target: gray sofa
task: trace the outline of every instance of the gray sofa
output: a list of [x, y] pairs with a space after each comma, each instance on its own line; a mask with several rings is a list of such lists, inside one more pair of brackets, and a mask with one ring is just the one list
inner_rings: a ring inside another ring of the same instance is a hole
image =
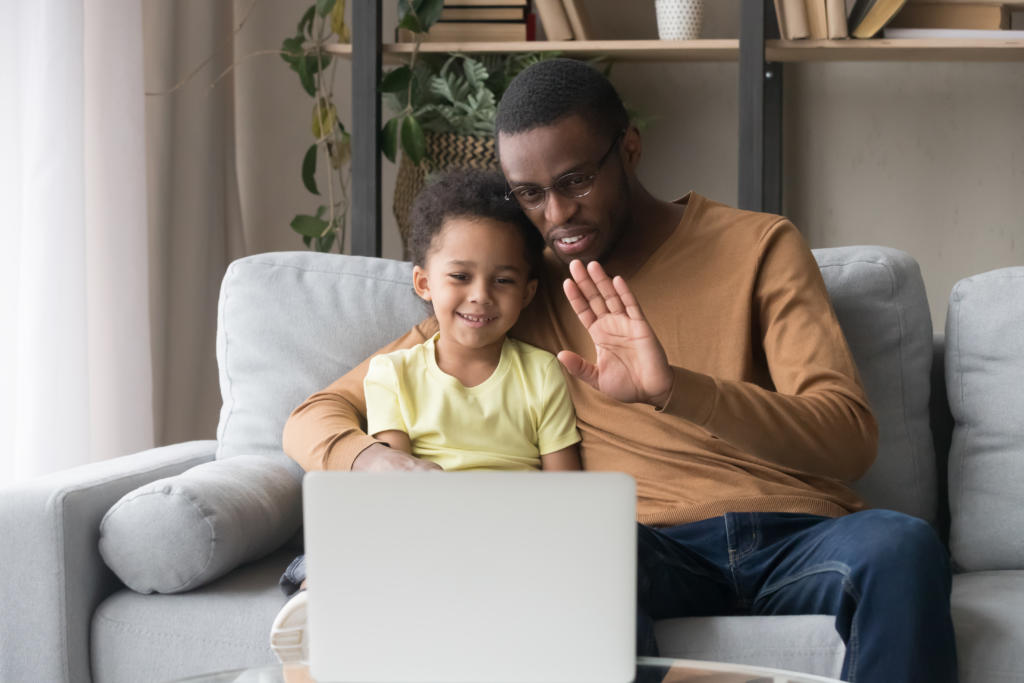
[[[157, 682], [203, 672], [273, 663], [266, 639], [270, 621], [284, 601], [275, 581], [299, 547], [301, 471], [280, 450], [280, 431], [291, 408], [423, 316], [424, 310], [411, 291], [407, 263], [306, 253], [263, 254], [233, 262], [224, 278], [220, 299], [217, 351], [224, 404], [216, 441], [181, 443], [70, 470], [0, 491], [0, 536], [4, 581], [0, 593], [0, 681]], [[848, 247], [814, 252], [881, 424], [878, 462], [855, 487], [875, 506], [896, 509], [927, 519], [948, 539], [956, 570], [952, 600], [963, 682], [1024, 681], [1024, 536], [1017, 525], [1024, 480], [1024, 267], [996, 271], [963, 280], [952, 293], [945, 339], [934, 339], [923, 283], [916, 263], [906, 253], [879, 247]], [[664, 655], [760, 664], [828, 675], [838, 673], [844, 649], [827, 616], [688, 618], [656, 624]]]

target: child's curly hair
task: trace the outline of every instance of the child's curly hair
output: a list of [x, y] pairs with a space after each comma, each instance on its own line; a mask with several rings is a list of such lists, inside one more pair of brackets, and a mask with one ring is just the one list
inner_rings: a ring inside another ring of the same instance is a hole
[[524, 257], [529, 268], [529, 278], [536, 279], [541, 265], [544, 242], [539, 232], [524, 213], [517, 201], [506, 199], [507, 185], [500, 172], [474, 169], [456, 169], [432, 176], [423, 190], [417, 195], [411, 210], [411, 228], [408, 247], [413, 264], [423, 268], [434, 239], [440, 232], [446, 220], [457, 217], [490, 219], [511, 225], [518, 229], [523, 241]]

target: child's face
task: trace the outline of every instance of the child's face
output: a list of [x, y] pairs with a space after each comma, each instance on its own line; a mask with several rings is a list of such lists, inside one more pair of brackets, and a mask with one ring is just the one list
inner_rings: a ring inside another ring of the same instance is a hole
[[441, 230], [434, 238], [426, 257], [425, 267], [414, 266], [414, 287], [422, 298], [432, 303], [444, 342], [474, 349], [500, 344], [536, 291], [537, 281], [529, 279], [522, 238], [515, 226], [485, 218], [453, 218], [446, 220]]

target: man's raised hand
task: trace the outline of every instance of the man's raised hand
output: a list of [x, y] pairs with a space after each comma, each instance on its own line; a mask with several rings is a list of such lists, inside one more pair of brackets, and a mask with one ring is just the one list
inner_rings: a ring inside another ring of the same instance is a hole
[[600, 264], [594, 260], [586, 266], [577, 259], [569, 264], [571, 277], [564, 281], [564, 291], [574, 311], [592, 338], [596, 351], [596, 363], [590, 363], [574, 352], [562, 350], [557, 357], [570, 373], [613, 398], [625, 402], [642, 402], [663, 407], [671, 390], [673, 376], [664, 351], [631, 291], [621, 277], [609, 278]]

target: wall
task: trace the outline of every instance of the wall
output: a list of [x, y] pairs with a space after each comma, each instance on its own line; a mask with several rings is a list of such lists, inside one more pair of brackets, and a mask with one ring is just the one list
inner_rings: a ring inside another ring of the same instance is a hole
[[[919, 261], [929, 294], [934, 327], [942, 330], [949, 291], [958, 279], [986, 270], [1024, 263], [1024, 73], [1023, 63], [821, 63], [785, 66], [784, 209], [815, 247], [873, 243], [905, 249]], [[645, 155], [641, 178], [658, 195], [671, 199], [692, 190], [728, 203], [736, 203], [738, 78], [736, 63], [643, 63], [615, 64], [611, 76], [626, 101], [653, 119], [644, 134]], [[316, 206], [302, 188], [298, 173], [310, 116], [308, 101], [292, 74], [276, 62], [271, 69], [239, 67], [239, 85], [248, 80], [263, 91], [279, 84], [288, 99], [264, 99], [249, 141], [263, 148], [264, 161], [242, 166], [244, 222], [265, 222], [265, 228], [247, 233], [269, 235], [258, 243], [273, 248], [302, 248], [286, 225], [295, 212]], [[587, 0], [598, 38], [652, 38], [657, 34], [652, 0], [634, 0], [626, 13], [620, 0]], [[732, 38], [738, 36], [739, 0], [706, 0], [705, 37]], [[395, 167], [383, 160], [383, 255], [399, 259], [401, 247], [391, 210]], [[350, 63], [342, 63], [337, 70], [336, 90], [344, 121], [352, 121], [347, 98], [351, 82]], [[256, 7], [261, 12], [290, 29], [305, 3], [290, 2], [288, 8]], [[390, 42], [396, 15], [396, 2], [383, 0], [383, 36]]]

